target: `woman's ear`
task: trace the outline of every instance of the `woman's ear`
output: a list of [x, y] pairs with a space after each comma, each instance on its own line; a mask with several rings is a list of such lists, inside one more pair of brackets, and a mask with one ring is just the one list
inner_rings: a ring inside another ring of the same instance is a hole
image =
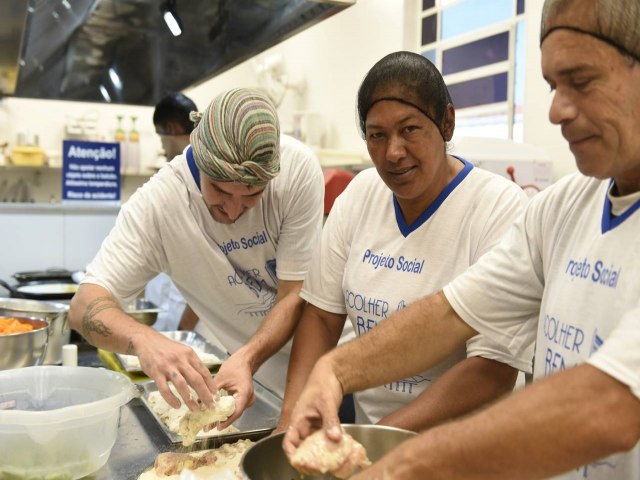
[[443, 135], [446, 142], [450, 141], [453, 136], [455, 128], [455, 111], [454, 106], [450, 103], [448, 103], [446, 109], [443, 124]]

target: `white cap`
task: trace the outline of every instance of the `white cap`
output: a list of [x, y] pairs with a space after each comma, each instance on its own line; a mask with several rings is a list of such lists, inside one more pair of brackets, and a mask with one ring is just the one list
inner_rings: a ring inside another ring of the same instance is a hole
[[62, 346], [62, 352], [63, 356], [62, 363], [63, 366], [77, 366], [78, 362], [77, 345], [73, 344], [67, 344]]

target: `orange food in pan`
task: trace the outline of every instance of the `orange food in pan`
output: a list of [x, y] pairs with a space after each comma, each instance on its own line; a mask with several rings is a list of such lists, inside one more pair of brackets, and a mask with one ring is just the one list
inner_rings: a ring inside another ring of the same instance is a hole
[[27, 323], [23, 323], [17, 318], [6, 317], [4, 318], [0, 318], [0, 335], [5, 335], [23, 332], [33, 331], [33, 326]]

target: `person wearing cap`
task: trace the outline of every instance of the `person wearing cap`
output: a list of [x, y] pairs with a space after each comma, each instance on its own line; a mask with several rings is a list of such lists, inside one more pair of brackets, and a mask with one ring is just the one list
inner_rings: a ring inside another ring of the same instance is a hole
[[190, 117], [191, 113], [198, 110], [194, 101], [190, 98], [180, 92], [172, 92], [163, 97], [155, 106], [153, 116], [153, 122], [156, 133], [160, 138], [163, 150], [168, 161], [183, 153], [184, 149], [190, 144], [190, 135], [194, 128], [194, 123]]
[[340, 439], [335, 409], [344, 392], [360, 390], [420, 371], [440, 361], [478, 332], [508, 347], [514, 354], [536, 341], [533, 384], [470, 416], [431, 429], [402, 444], [353, 479], [509, 479], [616, 480], [640, 478], [640, 190], [640, 34], [640, 3], [621, 0], [546, 0], [542, 12], [541, 33], [542, 73], [552, 90], [549, 120], [560, 126], [579, 169], [534, 197], [503, 242], [440, 291], [408, 307], [364, 336], [319, 359], [294, 411], [283, 446], [290, 456], [302, 439], [321, 425], [330, 439]]
[[[447, 145], [454, 133], [455, 111], [443, 78], [434, 65], [422, 55], [400, 50], [385, 56], [368, 71], [357, 93], [357, 109], [360, 129], [375, 167], [359, 173], [336, 200], [324, 226], [321, 246], [314, 256], [301, 291], [307, 304], [295, 334], [288, 372], [287, 386], [278, 430], [284, 430], [309, 373], [320, 356], [335, 347], [346, 319], [352, 324], [357, 336], [362, 336], [382, 323], [393, 322], [393, 313], [443, 286], [497, 244], [509, 227], [523, 211], [528, 197], [515, 183], [473, 165], [465, 159], [447, 153]], [[530, 372], [533, 352], [515, 357], [505, 348], [481, 335], [458, 348], [436, 366], [406, 377], [390, 378], [383, 384], [354, 394], [356, 423], [378, 423], [417, 431], [466, 413], [512, 390], [519, 370]], [[357, 367], [365, 371], [370, 367], [365, 362]]]
[[[73, 300], [69, 314], [70, 324], [95, 346], [115, 352], [138, 355], [143, 371], [156, 382], [158, 389], [171, 406], [178, 408], [180, 401], [168, 390], [170, 381], [191, 409], [199, 408], [187, 393], [190, 385], [205, 404], [212, 407], [215, 392], [222, 387], [236, 395], [236, 418], [253, 400], [252, 375], [260, 368], [257, 377], [266, 387], [282, 395], [288, 355], [286, 344], [293, 332], [303, 303], [297, 294], [322, 227], [323, 178], [319, 162], [309, 147], [281, 133], [274, 104], [260, 90], [237, 88], [218, 94], [203, 113], [192, 116], [198, 122], [190, 138], [190, 147], [167, 164], [122, 206], [114, 227], [87, 269], [87, 274]], [[192, 348], [173, 341], [153, 329], [135, 321], [122, 310], [139, 293], [149, 279], [161, 272], [168, 274], [200, 319], [195, 330], [219, 342], [232, 355], [221, 367], [215, 382]]]
[[[191, 112], [197, 111], [197, 107], [193, 100], [180, 92], [171, 92], [164, 97], [156, 104], [153, 115], [153, 123], [157, 134], [160, 138], [166, 159], [171, 160], [182, 153], [190, 145], [190, 135], [194, 128], [194, 123], [190, 118]], [[152, 328], [162, 331], [172, 331], [178, 329], [191, 329], [197, 321], [197, 317], [168, 275], [161, 273], [148, 282], [145, 288], [145, 298], [157, 305], [160, 311]]]

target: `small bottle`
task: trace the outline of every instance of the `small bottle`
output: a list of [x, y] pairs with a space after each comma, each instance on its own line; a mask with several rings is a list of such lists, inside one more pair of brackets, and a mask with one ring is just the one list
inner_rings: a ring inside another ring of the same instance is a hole
[[122, 127], [122, 122], [123, 116], [121, 115], [117, 115], [116, 117], [118, 122], [114, 138], [116, 142], [123, 142], [126, 140], [126, 136], [125, 132]]
[[73, 344], [67, 344], [62, 346], [62, 354], [63, 358], [62, 362], [62, 366], [78, 366], [78, 352], [77, 345]]
[[132, 124], [131, 129], [129, 133], [129, 141], [133, 143], [137, 143], [139, 140], [139, 133], [136, 129], [135, 122], [136, 124], [137, 116], [131, 116], [131, 122]]
[[137, 131], [135, 125], [137, 118], [136, 116], [131, 116], [131, 129], [129, 132], [127, 149], [128, 149], [127, 155], [128, 161], [128, 168], [131, 173], [138, 173], [140, 169], [140, 146], [139, 142], [140, 138], [139, 132]]
[[120, 144], [120, 170], [121, 174], [126, 172], [128, 169], [128, 165], [126, 147], [126, 133], [122, 127], [123, 115], [117, 115], [117, 127], [115, 131], [114, 140]]

